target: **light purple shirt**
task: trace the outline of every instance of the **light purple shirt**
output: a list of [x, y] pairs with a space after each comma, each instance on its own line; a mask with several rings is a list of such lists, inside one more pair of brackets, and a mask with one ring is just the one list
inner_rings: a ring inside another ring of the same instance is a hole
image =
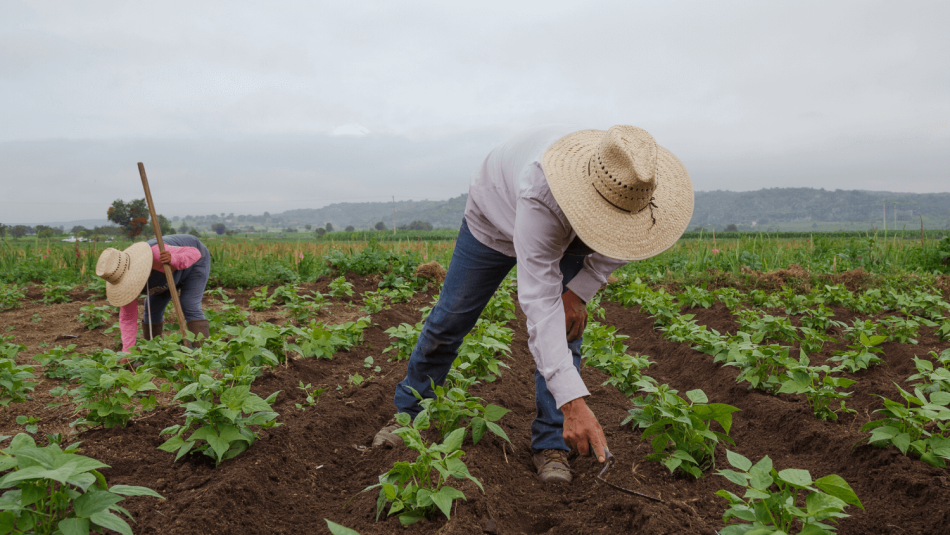
[[[561, 137], [579, 129], [566, 127], [547, 127], [520, 133], [493, 150], [472, 177], [465, 213], [467, 224], [474, 237], [483, 244], [503, 254], [517, 258], [517, 281], [519, 302], [526, 315], [530, 351], [559, 408], [571, 400], [590, 394], [573, 364], [572, 355], [567, 346], [564, 309], [561, 297], [562, 279], [559, 263], [566, 249], [576, 235], [554, 198], [542, 168], [542, 161], [545, 150]], [[606, 281], [611, 272], [627, 263], [595, 253], [586, 257], [583, 268], [567, 286], [584, 301], [589, 301]]]

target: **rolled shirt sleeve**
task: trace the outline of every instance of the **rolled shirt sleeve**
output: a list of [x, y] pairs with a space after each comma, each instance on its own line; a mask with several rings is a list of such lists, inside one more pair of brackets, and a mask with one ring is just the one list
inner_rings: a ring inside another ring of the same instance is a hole
[[524, 195], [518, 201], [513, 239], [517, 260], [518, 299], [525, 313], [529, 339], [528, 344], [539, 372], [544, 378], [558, 408], [572, 400], [590, 394], [573, 363], [572, 353], [567, 346], [564, 309], [561, 297], [562, 279], [559, 266], [565, 245], [572, 232], [540, 199]]
[[[166, 245], [165, 249], [170, 253], [171, 257], [170, 266], [175, 270], [180, 270], [188, 268], [201, 258], [201, 253], [197, 248], [185, 246], [180, 247]], [[164, 270], [160, 261], [160, 251], [157, 244], [151, 246], [153, 255], [153, 268], [156, 272]]]
[[628, 261], [614, 259], [601, 255], [598, 253], [593, 253], [586, 258], [584, 268], [567, 284], [568, 288], [584, 301], [589, 302], [603, 285], [606, 284], [607, 278], [613, 271], [625, 265]]

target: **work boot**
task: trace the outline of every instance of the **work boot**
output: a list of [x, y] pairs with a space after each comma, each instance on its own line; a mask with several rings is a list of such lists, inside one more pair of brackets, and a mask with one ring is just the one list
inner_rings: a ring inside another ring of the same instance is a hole
[[563, 450], [553, 449], [547, 449], [541, 451], [535, 452], [533, 456], [533, 461], [538, 473], [539, 479], [545, 483], [569, 483], [572, 479], [568, 458], [568, 452]]
[[161, 336], [163, 328], [163, 322], [149, 324], [143, 321], [142, 324], [143, 335], [143, 339], [147, 341]]
[[377, 448], [375, 447], [395, 448], [403, 445], [404, 443], [403, 439], [398, 435], [394, 434], [394, 430], [404, 427], [399, 424], [394, 416], [375, 436], [373, 442], [372, 447]]
[[[199, 334], [203, 335], [205, 341], [210, 337], [209, 324], [208, 320], [193, 320], [187, 322], [186, 327], [188, 331], [194, 334], [197, 339]], [[193, 344], [195, 348], [201, 347], [201, 341], [197, 341]]]

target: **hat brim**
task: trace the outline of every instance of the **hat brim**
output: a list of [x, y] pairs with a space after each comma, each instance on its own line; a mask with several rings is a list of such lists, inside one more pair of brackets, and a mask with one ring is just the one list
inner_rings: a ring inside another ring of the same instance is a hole
[[657, 182], [653, 204], [657, 207], [648, 207], [638, 213], [626, 212], [608, 203], [595, 188], [588, 174], [588, 164], [606, 132], [599, 130], [584, 130], [567, 135], [553, 144], [544, 154], [542, 166], [554, 198], [581, 240], [595, 251], [610, 258], [632, 261], [653, 257], [670, 248], [684, 233], [691, 219], [694, 207], [694, 191], [688, 172], [676, 156], [657, 144]]
[[153, 257], [151, 248], [146, 242], [140, 242], [132, 245], [123, 252], [130, 255], [130, 266], [117, 284], [106, 282], [106, 295], [110, 305], [121, 307], [133, 302], [141, 293], [152, 269]]

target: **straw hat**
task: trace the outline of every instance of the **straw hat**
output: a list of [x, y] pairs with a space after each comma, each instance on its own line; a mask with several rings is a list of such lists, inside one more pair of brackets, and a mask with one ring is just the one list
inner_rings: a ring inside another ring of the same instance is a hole
[[600, 254], [620, 260], [641, 260], [657, 255], [672, 246], [687, 228], [693, 212], [694, 198], [692, 183], [685, 167], [672, 153], [657, 144], [653, 137], [643, 129], [626, 125], [616, 125], [607, 131], [585, 130], [566, 135], [548, 148], [543, 157], [543, 169], [555, 199], [581, 240]]
[[138, 242], [123, 251], [112, 248], [107, 248], [101, 253], [96, 266], [96, 275], [106, 280], [106, 294], [110, 304], [121, 307], [133, 301], [142, 291], [150, 274], [153, 262], [153, 254], [150, 246], [144, 242]]

